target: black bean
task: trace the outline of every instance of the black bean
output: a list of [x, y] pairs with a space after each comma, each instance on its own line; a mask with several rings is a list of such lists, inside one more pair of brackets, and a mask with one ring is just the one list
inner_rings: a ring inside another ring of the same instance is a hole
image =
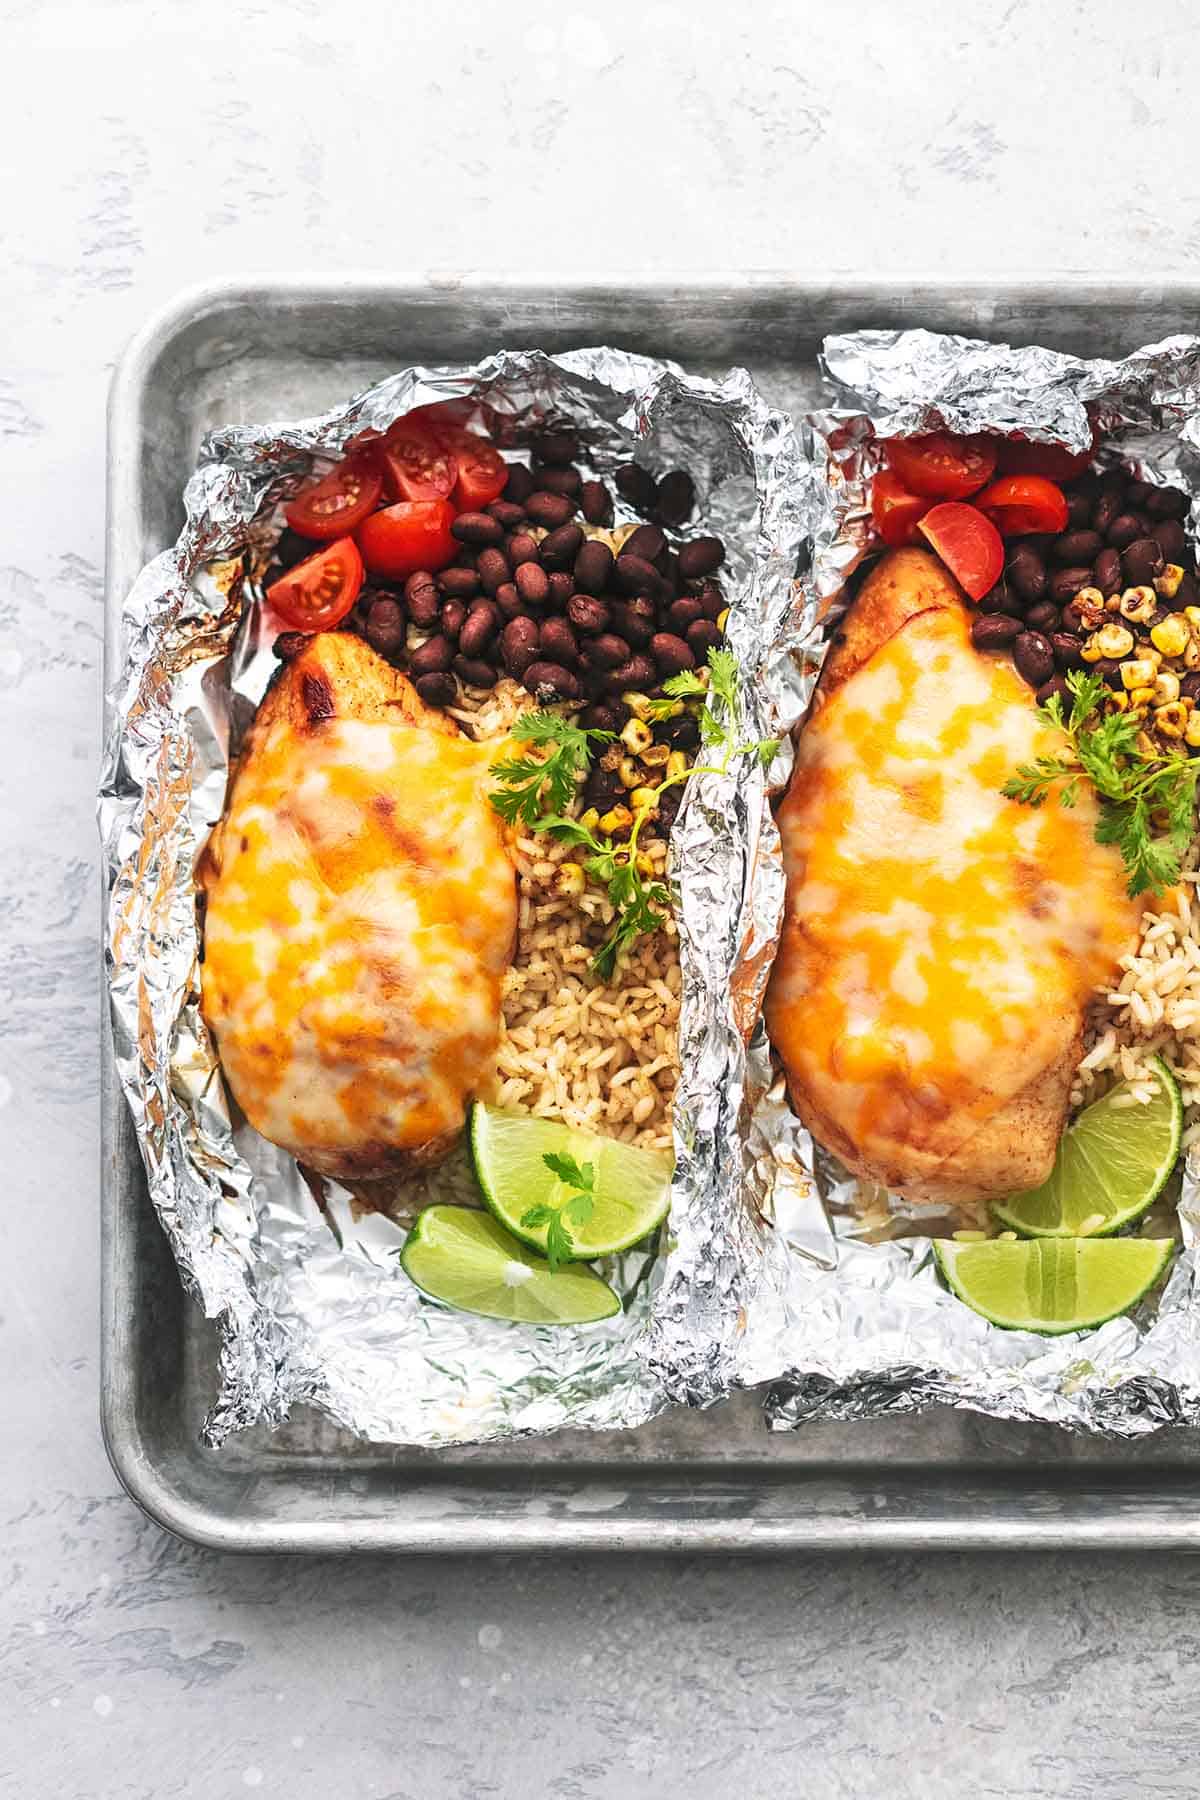
[[511, 565], [514, 569], [521, 564], [538, 560], [538, 543], [534, 538], [526, 533], [522, 532], [510, 536], [505, 550]]
[[981, 612], [1010, 614], [1021, 611], [1026, 603], [1022, 597], [1018, 595], [1009, 582], [1002, 578], [977, 603]]
[[292, 661], [304, 651], [312, 640], [309, 634], [289, 630], [280, 634], [275, 640], [272, 647], [274, 654], [284, 663]]
[[1173, 611], [1181, 611], [1186, 607], [1200, 605], [1200, 585], [1194, 575], [1185, 572], [1175, 595], [1170, 600], [1163, 602]]
[[532, 440], [533, 453], [542, 463], [553, 466], [563, 466], [572, 463], [578, 454], [579, 442], [577, 435], [572, 430], [564, 428], [548, 428], [537, 433]]
[[1093, 529], [1105, 537], [1114, 520], [1123, 512], [1123, 497], [1120, 491], [1109, 486], [1102, 489], [1092, 509], [1091, 521]]
[[[597, 767], [592, 769], [585, 784], [584, 795], [588, 803], [604, 811], [624, 798], [625, 790], [616, 772]], [[602, 703], [587, 711], [615, 712], [615, 708], [604, 707]], [[614, 729], [610, 727], [600, 726], [595, 729]]]
[[1031, 688], [1038, 688], [1053, 675], [1055, 667], [1053, 647], [1044, 635], [1035, 631], [1024, 631], [1013, 643], [1013, 662], [1018, 672]]
[[1049, 584], [1049, 597], [1061, 606], [1073, 598], [1081, 589], [1092, 585], [1093, 573], [1091, 565], [1078, 565], [1057, 570], [1051, 578]]
[[485, 593], [493, 597], [500, 586], [513, 578], [511, 569], [507, 558], [499, 549], [489, 547], [481, 551], [478, 558], [478, 572], [480, 581]]
[[442, 594], [459, 599], [471, 599], [479, 593], [480, 579], [477, 571], [458, 568], [448, 568], [441, 571], [436, 578], [438, 588]]
[[586, 657], [590, 665], [600, 669], [615, 668], [627, 661], [631, 653], [631, 646], [626, 640], [611, 633], [602, 633], [589, 641], [586, 647]]
[[1152, 585], [1155, 577], [1161, 572], [1166, 560], [1158, 542], [1152, 538], [1141, 538], [1128, 546], [1122, 553], [1122, 569], [1126, 585]]
[[649, 649], [663, 677], [668, 677], [694, 668], [696, 659], [694, 651], [685, 640], [671, 633], [659, 632], [651, 638]]
[[686, 713], [666, 722], [664, 734], [672, 747], [687, 750], [693, 749], [699, 745], [701, 734], [699, 724], [695, 716], [690, 713]]
[[684, 545], [679, 552], [679, 567], [681, 578], [690, 579], [711, 574], [724, 563], [725, 547], [720, 537], [708, 536], [692, 540]]
[[972, 619], [970, 633], [972, 642], [977, 649], [988, 650], [1005, 648], [1012, 644], [1025, 628], [1020, 618], [998, 613], [980, 613]]
[[1122, 513], [1115, 518], [1109, 526], [1105, 535], [1109, 545], [1118, 550], [1123, 550], [1143, 535], [1142, 524], [1138, 517], [1129, 513]]
[[497, 520], [483, 512], [462, 512], [452, 521], [450, 527], [451, 534], [461, 543], [477, 546], [497, 546], [503, 541], [504, 533], [502, 526]]
[[549, 597], [549, 577], [540, 563], [530, 561], [519, 564], [515, 571], [514, 582], [522, 601], [531, 606], [544, 606]]
[[612, 575], [614, 564], [612, 552], [607, 544], [594, 540], [583, 543], [575, 560], [574, 571], [575, 587], [581, 593], [595, 595], [603, 593]]
[[639, 465], [633, 462], [618, 466], [613, 478], [618, 491], [629, 504], [641, 512], [648, 512], [653, 505], [656, 493], [656, 483], [653, 476]]
[[686, 641], [699, 662], [706, 660], [709, 649], [718, 648], [722, 642], [723, 634], [715, 623], [703, 618], [689, 626], [686, 633]]
[[606, 486], [598, 480], [590, 480], [582, 483], [579, 497], [581, 510], [586, 521], [594, 526], [603, 527], [611, 525], [614, 516], [612, 498]]
[[501, 615], [499, 609], [493, 602], [481, 600], [472, 605], [460, 631], [458, 640], [460, 655], [473, 658], [481, 656], [491, 642], [499, 628]]
[[1159, 545], [1167, 563], [1183, 564], [1186, 553], [1186, 538], [1183, 525], [1175, 518], [1156, 520], [1151, 536]]
[[460, 654], [454, 658], [453, 670], [465, 685], [478, 689], [489, 689], [495, 686], [497, 678], [497, 670], [486, 660], [468, 657]]
[[536, 524], [552, 531], [566, 524], [575, 510], [574, 501], [568, 496], [550, 493], [544, 490], [532, 492], [524, 503], [528, 518]]
[[527, 668], [538, 659], [540, 643], [540, 628], [535, 620], [525, 616], [511, 619], [502, 631], [500, 643], [504, 663], [510, 674], [520, 680]]
[[1107, 548], [1100, 552], [1093, 563], [1093, 583], [1106, 598], [1121, 591], [1123, 585], [1123, 577], [1120, 552], [1113, 548]]
[[1093, 500], [1091, 495], [1083, 492], [1075, 492], [1067, 495], [1068, 511], [1068, 524], [1073, 530], [1087, 527], [1090, 523]]
[[670, 605], [667, 612], [667, 621], [671, 629], [680, 634], [685, 633], [689, 625], [705, 615], [699, 599], [689, 595], [679, 598]]
[[411, 653], [409, 660], [409, 668], [414, 679], [423, 675], [448, 671], [454, 656], [454, 647], [449, 637], [439, 634], [431, 637]]
[[498, 500], [489, 504], [485, 511], [498, 522], [505, 531], [512, 531], [524, 521], [526, 516], [523, 506], [509, 501]]
[[574, 591], [573, 575], [565, 571], [556, 571], [549, 576], [549, 587], [548, 604], [552, 609], [560, 611], [565, 609]]
[[439, 617], [440, 629], [445, 635], [457, 639], [467, 615], [467, 604], [463, 600], [453, 597], [448, 597], [443, 601]]
[[615, 630], [637, 649], [646, 648], [654, 632], [656, 621], [654, 603], [644, 596], [636, 596], [627, 602], [615, 604], [612, 608], [612, 620]]
[[511, 619], [520, 615], [524, 610], [524, 604], [515, 583], [501, 584], [494, 597], [495, 602], [506, 619]]
[[593, 635], [605, 632], [611, 622], [611, 610], [604, 601], [587, 593], [576, 593], [568, 602], [566, 615], [571, 624], [584, 634]]
[[1089, 629], [1077, 604], [1072, 602], [1062, 609], [1061, 622], [1061, 627], [1064, 632], [1076, 635], [1081, 635]]
[[621, 546], [621, 554], [640, 558], [649, 563], [656, 564], [667, 548], [666, 541], [663, 533], [658, 526], [651, 524], [642, 524], [634, 530]]
[[1029, 629], [1049, 634], [1057, 630], [1061, 622], [1060, 608], [1050, 601], [1042, 601], [1029, 608], [1024, 616]]
[[584, 541], [582, 529], [577, 525], [568, 523], [550, 531], [540, 544], [540, 559], [545, 569], [560, 569], [572, 566]]
[[1200, 700], [1200, 670], [1183, 675], [1180, 682], [1180, 695], [1195, 702]]
[[635, 653], [623, 664], [609, 672], [605, 684], [610, 691], [643, 691], [657, 683], [657, 672], [653, 661], [643, 653]]
[[689, 474], [684, 469], [675, 469], [668, 472], [659, 480], [653, 506], [654, 513], [662, 523], [676, 529], [685, 522], [694, 509], [695, 495], [694, 485]]
[[1125, 492], [1127, 505], [1135, 509], [1143, 508], [1150, 495], [1154, 491], [1150, 483], [1137, 479], [1128, 482]]
[[379, 653], [386, 656], [393, 655], [404, 646], [406, 631], [406, 623], [402, 607], [398, 601], [387, 597], [380, 597], [373, 604], [363, 629], [365, 640]]
[[410, 619], [420, 630], [428, 630], [435, 624], [440, 609], [441, 597], [431, 573], [423, 571], [410, 575], [404, 585], [404, 595]]
[[573, 467], [550, 467], [538, 470], [537, 477], [542, 491], [569, 496], [574, 498], [579, 495], [582, 483], [579, 471]]
[[541, 627], [540, 647], [542, 659], [573, 669], [578, 659], [578, 643], [574, 632], [568, 621], [564, 617], [554, 616], [545, 620]]
[[457, 687], [452, 675], [444, 672], [432, 672], [416, 678], [414, 683], [417, 693], [426, 705], [437, 708], [442, 708], [452, 704], [457, 695]]
[[1007, 570], [1007, 580], [1011, 588], [1025, 602], [1031, 604], [1041, 599], [1046, 591], [1047, 576], [1044, 560], [1029, 543], [1018, 543], [1009, 554]]
[[579, 681], [570, 671], [555, 663], [540, 660], [531, 664], [526, 670], [523, 678], [524, 684], [538, 699], [579, 699], [582, 693]]
[[1168, 486], [1159, 488], [1152, 488], [1145, 499], [1145, 509], [1152, 519], [1169, 518], [1182, 519], [1187, 515], [1189, 502], [1186, 494], [1177, 487]]
[[1098, 533], [1086, 528], [1062, 533], [1051, 546], [1051, 558], [1058, 563], [1064, 565], [1091, 563], [1103, 548], [1103, 542]]
[[536, 484], [531, 472], [525, 465], [514, 463], [509, 465], [508, 477], [503, 492], [503, 499], [522, 506], [535, 490]]
[[1050, 634], [1050, 640], [1058, 668], [1064, 671], [1083, 668], [1085, 665], [1078, 637], [1067, 632], [1059, 631]]
[[1057, 697], [1069, 707], [1072, 701], [1071, 691], [1064, 677], [1060, 673], [1051, 677], [1036, 690], [1036, 698], [1040, 706], [1047, 706], [1052, 698]]
[[661, 576], [651, 563], [639, 557], [622, 552], [616, 559], [614, 570], [615, 583], [621, 591], [630, 594], [661, 593], [664, 586]]

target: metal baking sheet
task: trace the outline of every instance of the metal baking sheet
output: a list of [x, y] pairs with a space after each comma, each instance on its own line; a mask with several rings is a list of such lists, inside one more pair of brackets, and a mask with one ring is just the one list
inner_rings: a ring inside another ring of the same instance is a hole
[[[215, 1335], [184, 1292], [147, 1197], [132, 1129], [112, 1069], [107, 1017], [103, 1026], [103, 1428], [113, 1467], [132, 1496], [159, 1522], [190, 1541], [225, 1549], [299, 1551], [717, 1550], [1091, 1547], [1200, 1548], [1200, 1433], [1171, 1433], [1123, 1446], [943, 1411], [769, 1436], [753, 1394], [706, 1412], [672, 1414], [634, 1434], [576, 1434], [459, 1451], [390, 1450], [353, 1440], [316, 1415], [297, 1413], [283, 1430], [249, 1432], [214, 1454], [199, 1444], [199, 1426], [216, 1387]], [[676, 359], [705, 374], [744, 363], [771, 401], [801, 411], [817, 397], [815, 353], [825, 334], [867, 325], [924, 326], [1108, 356], [1197, 324], [1200, 287], [1017, 281], [859, 283], [784, 276], [520, 281], [473, 275], [405, 280], [300, 278], [204, 287], [183, 295], [139, 334], [116, 371], [110, 404], [106, 680], [113, 674], [119, 601], [140, 566], [173, 539], [181, 521], [180, 494], [203, 432], [216, 424], [311, 414], [405, 363], [472, 360], [503, 345], [558, 350], [601, 341]]]

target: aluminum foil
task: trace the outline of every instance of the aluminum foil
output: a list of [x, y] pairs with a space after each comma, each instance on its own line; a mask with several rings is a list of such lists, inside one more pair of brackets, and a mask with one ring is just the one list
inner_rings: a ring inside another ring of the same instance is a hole
[[[756, 1097], [745, 1138], [746, 1180], [743, 1204], [675, 1222], [689, 1261], [670, 1268], [653, 1327], [657, 1368], [674, 1397], [705, 1405], [737, 1386], [768, 1384], [767, 1423], [782, 1431], [813, 1417], [844, 1419], [919, 1408], [934, 1401], [1002, 1416], [1133, 1436], [1169, 1423], [1200, 1422], [1200, 1307], [1196, 1263], [1200, 1210], [1200, 1158], [1190, 1157], [1175, 1208], [1183, 1246], [1161, 1297], [1095, 1331], [1052, 1338], [994, 1328], [942, 1288], [933, 1266], [928, 1236], [957, 1225], [880, 1192], [867, 1193], [813, 1142], [790, 1109], [760, 1033], [748, 1056]], [[880, 464], [879, 438], [937, 429], [1013, 432], [1083, 450], [1091, 441], [1090, 413], [1106, 437], [1104, 457], [1134, 463], [1143, 479], [1200, 492], [1200, 340], [1179, 337], [1139, 350], [1124, 360], [1086, 362], [1041, 348], [1018, 348], [917, 331], [866, 331], [827, 340], [823, 361], [832, 404], [801, 424], [802, 472], [797, 504], [812, 538], [812, 558], [790, 608], [767, 619], [770, 640], [758, 658], [760, 716], [787, 734], [802, 720], [847, 580], [868, 547], [870, 481]], [[761, 944], [777, 926], [782, 885], [778, 848], [765, 808], [758, 822], [757, 906]], [[771, 781], [786, 782], [791, 756], [783, 753]], [[1193, 504], [1190, 529], [1200, 528], [1200, 504]]]
[[[517, 1327], [456, 1313], [423, 1299], [397, 1266], [405, 1231], [386, 1215], [358, 1213], [348, 1192], [326, 1182], [319, 1202], [292, 1160], [232, 1118], [198, 1004], [194, 859], [222, 809], [231, 759], [275, 665], [249, 572], [282, 524], [279, 503], [362, 430], [381, 430], [414, 405], [465, 396], [501, 443], [518, 448], [546, 418], [579, 426], [592, 472], [605, 476], [635, 451], [652, 470], [684, 465], [696, 480], [700, 506], [690, 527], [725, 537], [732, 640], [753, 665], [762, 642], [759, 618], [783, 619], [796, 562], [799, 453], [791, 421], [768, 408], [743, 370], [715, 383], [633, 354], [601, 347], [567, 354], [503, 353], [471, 368], [406, 370], [318, 418], [213, 432], [185, 492], [186, 523], [176, 544], [144, 569], [123, 605], [123, 665], [110, 695], [99, 815], [109, 886], [106, 951], [116, 1055], [154, 1202], [187, 1286], [221, 1330], [221, 1386], [204, 1433], [212, 1445], [257, 1420], [277, 1422], [302, 1401], [369, 1439], [430, 1445], [571, 1427], [636, 1426], [666, 1402], [644, 1349], [660, 1268], [648, 1253], [630, 1253], [604, 1268], [626, 1302], [618, 1319], [571, 1331]], [[755, 876], [772, 838], [761, 773], [745, 762], [730, 779], [693, 782], [674, 834], [673, 876], [680, 894], [684, 991], [674, 1214], [687, 1244], [708, 1214], [733, 1219], [741, 1166], [738, 1129], [747, 1033], [756, 1015], [779, 906], [778, 884]]]

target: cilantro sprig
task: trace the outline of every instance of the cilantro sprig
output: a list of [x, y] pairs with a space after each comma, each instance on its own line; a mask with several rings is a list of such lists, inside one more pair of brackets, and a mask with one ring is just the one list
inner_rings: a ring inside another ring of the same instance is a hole
[[1129, 897], [1170, 887], [1178, 878], [1195, 829], [1196, 791], [1200, 762], [1183, 755], [1149, 755], [1139, 747], [1140, 723], [1128, 713], [1100, 711], [1107, 688], [1102, 678], [1089, 671], [1074, 671], [1066, 677], [1072, 698], [1069, 714], [1056, 694], [1039, 711], [1044, 721], [1068, 735], [1071, 756], [1040, 756], [1034, 763], [1022, 765], [1001, 790], [1007, 797], [1037, 808], [1055, 791], [1061, 806], [1075, 805], [1083, 777], [1091, 781], [1101, 804], [1095, 840], [1119, 847], [1128, 877]]
[[592, 959], [591, 968], [605, 980], [613, 974], [620, 953], [643, 935], [659, 929], [671, 902], [667, 886], [639, 865], [638, 836], [664, 794], [696, 774], [726, 774], [736, 758], [752, 756], [768, 767], [779, 747], [777, 739], [744, 740], [739, 676], [736, 660], [727, 649], [709, 650], [707, 672], [685, 671], [663, 682], [663, 699], [649, 702], [648, 719], [658, 722], [673, 715], [679, 699], [708, 696], [709, 704], [699, 715], [700, 738], [709, 759], [668, 777], [648, 791], [646, 802], [635, 812], [627, 840], [604, 837], [565, 813], [590, 762], [592, 744], [610, 740], [614, 733], [582, 729], [546, 710], [523, 715], [512, 732], [516, 738], [550, 750], [544, 761], [531, 757], [493, 764], [491, 771], [501, 785], [491, 795], [492, 805], [508, 823], [520, 822], [536, 832], [546, 832], [589, 851], [582, 865], [586, 873], [603, 886], [616, 915], [610, 934]]
[[574, 1259], [576, 1246], [571, 1226], [581, 1227], [591, 1219], [595, 1205], [595, 1168], [590, 1162], [580, 1163], [567, 1153], [545, 1153], [542, 1159], [547, 1168], [565, 1185], [576, 1190], [559, 1208], [542, 1203], [529, 1208], [521, 1215], [521, 1225], [531, 1229], [546, 1226], [545, 1250], [551, 1273], [555, 1273], [562, 1263]]

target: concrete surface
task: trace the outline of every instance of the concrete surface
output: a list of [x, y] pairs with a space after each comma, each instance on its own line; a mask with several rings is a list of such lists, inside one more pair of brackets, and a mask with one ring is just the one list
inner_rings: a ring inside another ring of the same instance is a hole
[[1072, 1559], [677, 1564], [229, 1563], [166, 1540], [117, 1491], [97, 1436], [95, 832], [105, 389], [114, 354], [141, 319], [182, 284], [207, 275], [283, 269], [745, 267], [963, 274], [991, 270], [1195, 273], [1200, 169], [1192, 153], [1196, 18], [1188, 1], [1074, 3], [655, 4], [321, 4], [319, 0], [6, 0], [2, 147], [0, 444], [0, 1149], [7, 1178], [0, 1348], [5, 1373], [0, 1491], [7, 1573], [0, 1587], [0, 1793], [26, 1800], [275, 1794], [297, 1800], [662, 1796], [1179, 1796], [1193, 1794], [1200, 1568], [1192, 1562]]

